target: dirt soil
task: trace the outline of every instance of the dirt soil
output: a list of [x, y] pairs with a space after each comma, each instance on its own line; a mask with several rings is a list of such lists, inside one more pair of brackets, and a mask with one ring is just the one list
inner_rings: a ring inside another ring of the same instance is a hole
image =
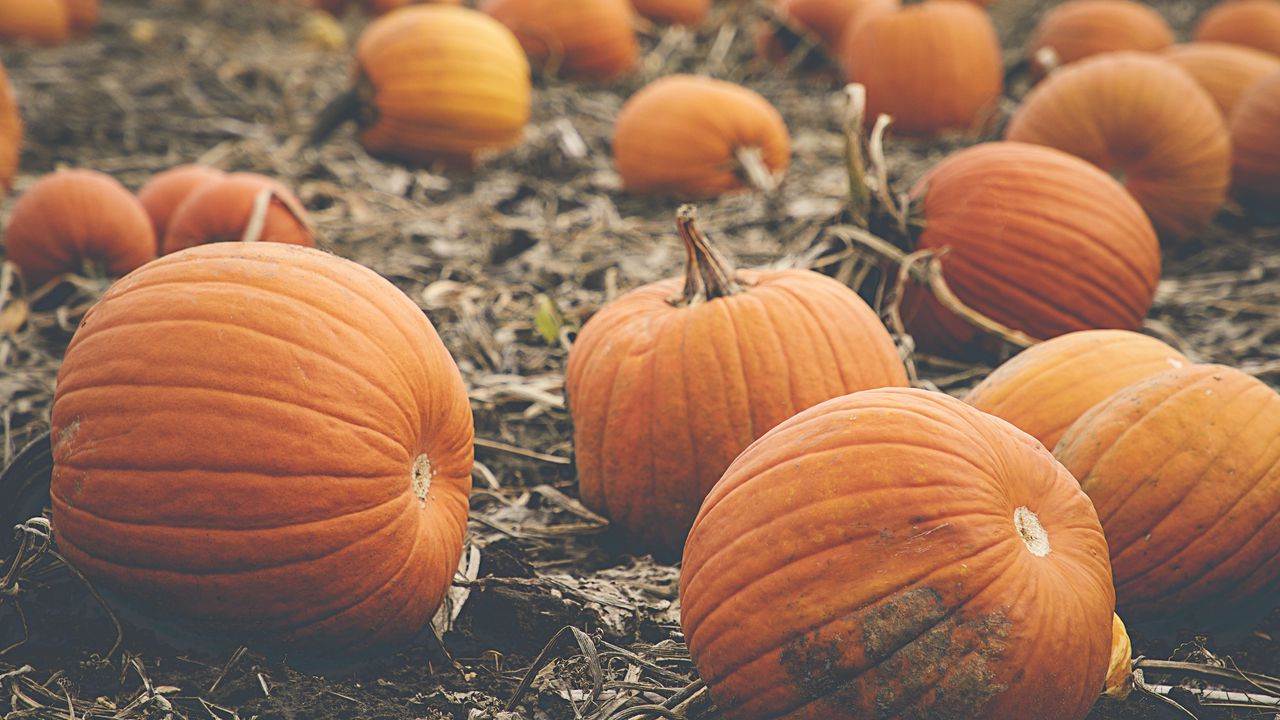
[[[119, 649], [114, 626], [84, 584], [48, 554], [0, 576], [0, 648], [29, 639], [0, 653], [0, 713], [9, 718], [513, 718], [634, 717], [623, 708], [664, 702], [692, 718], [717, 717], [689, 661], [678, 626], [678, 568], [623, 554], [612, 545], [604, 522], [576, 502], [571, 423], [561, 394], [567, 343], [575, 326], [620, 292], [682, 271], [683, 251], [673, 231], [673, 203], [625, 196], [610, 165], [611, 120], [627, 96], [655, 77], [678, 71], [701, 72], [747, 84], [776, 103], [793, 132], [795, 164], [774, 201], [746, 194], [701, 204], [702, 225], [742, 267], [783, 261], [803, 254], [843, 203], [839, 79], [786, 73], [755, 58], [753, 35], [758, 9], [746, 2], [721, 2], [703, 31], [644, 27], [642, 65], [634, 77], [602, 87], [539, 79], [528, 138], [518, 150], [493, 158], [474, 174], [405, 168], [371, 159], [344, 129], [318, 150], [304, 143], [313, 116], [350, 78], [349, 50], [321, 48], [306, 29], [307, 12], [278, 3], [235, 0], [105, 0], [102, 24], [90, 37], [58, 48], [5, 47], [0, 54], [21, 99], [29, 134], [16, 193], [61, 165], [97, 168], [136, 188], [153, 172], [191, 161], [276, 175], [298, 190], [322, 234], [321, 247], [369, 266], [389, 278], [423, 307], [454, 354], [469, 384], [479, 439], [470, 539], [460, 579], [434, 629], [397, 654], [324, 675], [240, 647], [190, 647], [126, 617]], [[1147, 328], [1196, 359], [1237, 365], [1274, 384], [1280, 376], [1280, 230], [1252, 226], [1230, 207], [1199, 242], [1166, 250], [1165, 277]], [[58, 361], [79, 319], [105, 285], [86, 281], [23, 316], [6, 286], [0, 326], [20, 328], [0, 334], [0, 399], [4, 466], [47, 429]], [[1136, 654], [1205, 659], [1203, 648], [1255, 672], [1280, 674], [1280, 615], [1274, 614], [1235, 637], [1212, 636], [1187, 627], [1156, 638], [1135, 637]], [[997, 0], [992, 9], [1012, 66], [1045, 2]], [[919, 145], [891, 139], [888, 152], [895, 175], [905, 184], [969, 138]], [[920, 359], [921, 380], [960, 393], [991, 366]], [[1101, 701], [1091, 719], [1187, 717], [1163, 702], [1136, 694], [1124, 703]], [[48, 481], [48, 461], [37, 454], [5, 477], [4, 521], [26, 518], [13, 483]], [[1183, 38], [1206, 3], [1155, 2]], [[1199, 717], [1266, 717], [1243, 710], [1197, 708]], [[550, 340], [542, 333], [555, 308], [568, 331]], [[351, 41], [365, 20], [350, 16], [341, 23]], [[1026, 84], [1014, 82], [1003, 110], [1011, 110]], [[575, 136], [585, 142], [585, 155], [572, 153]]]

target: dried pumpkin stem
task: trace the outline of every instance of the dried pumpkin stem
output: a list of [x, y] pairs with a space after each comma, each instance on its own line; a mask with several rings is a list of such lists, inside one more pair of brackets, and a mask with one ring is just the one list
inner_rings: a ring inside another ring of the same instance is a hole
[[357, 120], [362, 110], [361, 90], [357, 84], [335, 97], [317, 116], [308, 141], [309, 146], [319, 144], [329, 137], [336, 129], [347, 122]]
[[740, 147], [735, 150], [735, 158], [747, 182], [759, 192], [770, 193], [777, 189], [778, 181], [766, 164], [761, 147]]
[[865, 87], [859, 84], [848, 84], [844, 89], [847, 99], [844, 130], [845, 140], [845, 158], [849, 197], [849, 207], [852, 220], [855, 225], [864, 229], [869, 226], [871, 195], [866, 179], [866, 161], [862, 133], [862, 129], [865, 119], [866, 94]]
[[996, 336], [1017, 347], [1027, 348], [1042, 341], [1009, 327], [968, 306], [955, 295], [945, 280], [937, 253], [932, 248], [909, 253], [900, 264], [898, 281], [900, 285], [913, 276], [922, 281], [941, 304], [953, 313], [980, 330]]
[[742, 290], [735, 281], [733, 268], [714, 248], [696, 225], [696, 207], [686, 204], [678, 209], [676, 217], [677, 228], [686, 248], [686, 277], [683, 292], [673, 300], [678, 304], [690, 305], [734, 294]]
[[250, 215], [244, 231], [241, 237], [242, 242], [250, 243], [259, 241], [265, 228], [267, 213], [275, 193], [271, 188], [264, 188], [255, 195]]
[[1062, 64], [1059, 53], [1052, 47], [1046, 46], [1037, 50], [1034, 56], [1035, 63], [1046, 76], [1058, 69]]

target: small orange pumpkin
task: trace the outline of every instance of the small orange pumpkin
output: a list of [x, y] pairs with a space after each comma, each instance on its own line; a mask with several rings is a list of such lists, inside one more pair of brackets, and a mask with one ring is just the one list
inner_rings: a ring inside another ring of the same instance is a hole
[[147, 181], [137, 193], [139, 200], [150, 218], [159, 245], [163, 245], [163, 240], [171, 218], [183, 200], [199, 187], [208, 182], [222, 178], [226, 175], [221, 170], [201, 165], [182, 165], [157, 174]]
[[594, 81], [607, 81], [629, 72], [638, 61], [639, 49], [633, 25], [634, 9], [628, 0], [487, 0], [481, 7], [487, 13], [508, 27], [519, 40], [535, 66], [557, 74]]
[[[895, 10], [900, 6], [898, 0], [776, 0], [773, 5], [779, 17], [784, 21], [813, 34], [831, 54], [837, 53], [842, 45], [842, 40], [848, 29], [874, 15]], [[776, 61], [781, 59], [788, 53], [771, 27], [764, 23], [757, 37], [757, 44], [761, 54]]]
[[161, 244], [161, 254], [165, 255], [194, 246], [214, 242], [257, 241], [314, 246], [314, 236], [309, 226], [305, 208], [289, 189], [271, 178], [251, 173], [235, 173], [209, 180], [194, 188], [173, 212]]
[[631, 0], [635, 10], [641, 15], [654, 21], [693, 26], [700, 24], [705, 18], [711, 7], [711, 0]]
[[1194, 31], [1193, 38], [1198, 42], [1221, 42], [1241, 45], [1264, 51], [1274, 55], [1280, 55], [1280, 4], [1272, 0], [1232, 0], [1214, 6], [1202, 16]]
[[762, 190], [772, 189], [785, 173], [790, 161], [790, 143], [786, 125], [777, 110], [758, 93], [732, 83], [699, 76], [671, 75], [647, 85], [628, 100], [617, 117], [613, 141], [614, 161], [628, 192], [693, 198], [710, 197], [754, 186]]
[[1230, 129], [1233, 148], [1233, 184], [1235, 191], [1247, 200], [1270, 204], [1280, 201], [1280, 72], [1275, 72], [1254, 84], [1242, 97], [1231, 119]]
[[1138, 201], [1161, 233], [1180, 240], [1192, 236], [1210, 221], [1224, 201], [1230, 180], [1231, 147], [1226, 126], [1211, 97], [1187, 74], [1156, 56], [1134, 53], [1109, 53], [1085, 59], [1059, 70], [1031, 91], [1007, 128], [1007, 140], [1047, 145], [1081, 157], [1116, 175]]
[[1070, 0], [1046, 12], [1029, 42], [1029, 55], [1035, 69], [1042, 74], [1046, 69], [1039, 64], [1040, 53], [1051, 48], [1059, 64], [1066, 64], [1101, 53], [1126, 50], [1146, 52], [1155, 52], [1171, 46], [1175, 40], [1172, 30], [1162, 16], [1149, 6], [1130, 0]]
[[785, 421], [742, 452], [710, 493], [688, 538], [681, 573], [681, 621], [691, 656], [725, 720], [847, 720], [882, 719], [1083, 720], [1102, 689], [1112, 653], [1114, 595], [1105, 539], [1092, 505], [1066, 470], [1039, 444], [1012, 426], [941, 393], [912, 389], [880, 389], [854, 393], [825, 402]]
[[70, 31], [74, 34], [86, 34], [98, 24], [100, 16], [100, 5], [99, 0], [65, 0], [68, 10]]
[[1273, 606], [1280, 583], [1280, 445], [1275, 442], [1280, 419], [1280, 395], [1252, 376], [1221, 365], [1191, 365], [1161, 373], [1119, 392], [1081, 417], [1064, 435], [1055, 454], [1075, 476], [1096, 507], [1109, 544], [1119, 606], [1126, 619], [1144, 621], [1202, 608], [1209, 615], [1225, 616], [1256, 598]]
[[1163, 55], [1165, 59], [1190, 74], [1211, 96], [1224, 118], [1229, 120], [1240, 97], [1253, 85], [1267, 75], [1280, 69], [1280, 57], [1247, 47], [1225, 43], [1198, 42], [1170, 47]]
[[964, 400], [973, 407], [1004, 419], [1036, 438], [1051, 451], [1071, 424], [1091, 408], [1127, 386], [1161, 372], [1190, 364], [1189, 360], [1176, 350], [1160, 340], [1134, 332], [1119, 330], [1092, 330], [1069, 333], [1029, 348], [1002, 365], [968, 393]]
[[114, 178], [94, 170], [64, 170], [44, 176], [28, 189], [14, 205], [5, 234], [6, 257], [20, 268], [30, 289], [37, 288], [59, 276], [70, 273], [101, 272], [111, 276], [123, 275], [153, 259], [156, 253], [156, 243], [149, 219], [137, 199]]
[[115, 284], [85, 316], [64, 357], [53, 405], [53, 521], [60, 551], [92, 581], [149, 610], [178, 615], [226, 638], [266, 642], [304, 651], [349, 652], [403, 643], [426, 625], [452, 582], [466, 529], [474, 428], [464, 383], [452, 359], [421, 310], [389, 282], [355, 263], [311, 249], [271, 243], [227, 243], [194, 248], [157, 260]]
[[24, 134], [24, 128], [16, 98], [3, 65], [0, 65], [0, 187], [6, 191], [10, 189], [18, 171]]
[[0, 0], [0, 41], [30, 41], [43, 44], [57, 44], [66, 41], [71, 31], [71, 19], [70, 12], [65, 0]]
[[575, 445], [582, 500], [611, 519], [632, 549], [676, 558], [705, 494], [742, 449], [773, 426], [802, 409], [844, 393], [867, 388], [907, 385], [907, 375], [892, 339], [873, 311], [852, 290], [827, 277], [809, 270], [731, 271], [693, 224], [692, 211], [686, 205], [677, 219], [689, 259], [686, 277], [646, 285], [607, 305], [586, 323], [570, 351], [565, 383], [575, 427]]
[[998, 37], [987, 13], [977, 5], [957, 0], [929, 0], [891, 12], [879, 13], [856, 23], [851, 32], [845, 32], [840, 53], [849, 81], [866, 87], [866, 121], [870, 127], [881, 113], [892, 117], [894, 131], [907, 136], [930, 136], [949, 130], [969, 131], [979, 128], [990, 120], [1003, 89], [1003, 67]]

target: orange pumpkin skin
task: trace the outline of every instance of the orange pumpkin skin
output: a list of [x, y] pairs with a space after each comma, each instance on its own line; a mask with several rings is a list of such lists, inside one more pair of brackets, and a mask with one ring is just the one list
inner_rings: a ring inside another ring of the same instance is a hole
[[[845, 33], [857, 23], [861, 23], [872, 16], [893, 11], [899, 7], [899, 0], [778, 0], [773, 4], [781, 15], [801, 28], [809, 31], [831, 52], [839, 51]], [[760, 53], [776, 61], [787, 55], [777, 41], [770, 27], [766, 25], [758, 35], [757, 42]]]
[[[823, 403], [784, 422], [740, 454], [706, 500], [687, 542], [681, 577], [681, 619], [690, 652], [726, 720], [826, 720], [944, 718], [1082, 720], [1101, 690], [1111, 655], [1114, 598], [1105, 540], [1091, 504], [1066, 471], [1031, 437], [946, 395], [911, 389], [886, 389], [858, 392]], [[1033, 549], [1020, 533], [1035, 535], [1036, 524], [1045, 532]]]
[[392, 156], [415, 163], [429, 163], [442, 160], [467, 164], [478, 151], [502, 149], [519, 144], [530, 113], [531, 91], [528, 61], [516, 38], [504, 26], [480, 12], [462, 7], [414, 6], [386, 15], [370, 24], [360, 38], [356, 50], [359, 77], [370, 85], [375, 118], [361, 130], [360, 141], [372, 154]]
[[634, 9], [628, 0], [489, 0], [481, 6], [484, 11], [509, 28], [516, 36], [535, 66], [552, 70], [564, 76], [595, 81], [612, 80], [632, 70], [639, 58], [639, 49], [633, 26]]
[[70, 31], [75, 34], [83, 34], [89, 32], [98, 24], [100, 16], [100, 5], [99, 0], [65, 0], [68, 11]]
[[1037, 439], [1051, 451], [1070, 425], [1091, 408], [1129, 385], [1164, 371], [1191, 364], [1186, 357], [1162, 341], [1139, 333], [1121, 330], [1090, 330], [1066, 334], [1027, 349], [999, 367], [966, 395], [965, 401], [975, 408], [1004, 419]]
[[923, 138], [950, 130], [967, 131], [975, 129], [988, 120], [1003, 90], [1003, 66], [996, 32], [987, 13], [980, 6], [956, 0], [930, 0], [921, 4], [906, 6], [895, 12], [875, 14], [845, 34], [840, 52], [848, 80], [866, 87], [866, 121], [870, 127], [881, 113], [893, 117], [895, 133]]
[[86, 315], [65, 356], [53, 405], [53, 520], [60, 549], [88, 578], [140, 604], [187, 617], [219, 633], [303, 649], [365, 649], [403, 641], [425, 626], [449, 586], [465, 537], [474, 429], [464, 384], [449, 354], [420, 310], [387, 281], [357, 264], [311, 249], [268, 243], [199, 246], [161, 259], [116, 283]]
[[174, 211], [161, 243], [162, 256], [201, 244], [220, 242], [235, 242], [244, 239], [250, 226], [256, 202], [265, 195], [270, 197], [258, 241], [314, 247], [314, 237], [307, 223], [306, 211], [290, 190], [271, 178], [251, 173], [233, 173], [220, 178], [206, 181], [193, 189]]
[[1171, 46], [1175, 40], [1173, 32], [1162, 16], [1149, 6], [1130, 0], [1071, 0], [1053, 8], [1043, 16], [1028, 46], [1031, 60], [1039, 72], [1043, 72], [1036, 59], [1041, 49], [1052, 48], [1061, 64], [1066, 64], [1101, 53], [1126, 50], [1144, 52], [1155, 52]]
[[790, 140], [786, 125], [778, 111], [762, 96], [746, 88], [724, 81], [689, 75], [671, 75], [648, 84], [628, 100], [617, 117], [613, 141], [614, 163], [627, 192], [693, 198], [711, 197], [748, 188], [748, 181], [735, 158], [740, 151], [758, 151], [767, 170], [776, 178], [784, 175], [790, 163]]
[[1174, 46], [1163, 53], [1163, 57], [1169, 62], [1181, 68], [1195, 79], [1198, 84], [1208, 92], [1224, 118], [1229, 121], [1240, 98], [1250, 87], [1269, 74], [1280, 70], [1280, 58], [1251, 48], [1225, 43], [1198, 42]]
[[224, 173], [217, 169], [205, 166], [193, 164], [178, 166], [154, 175], [139, 190], [137, 194], [139, 200], [150, 218], [158, 243], [162, 244], [170, 220], [177, 208], [194, 190], [208, 182], [226, 177]]
[[28, 41], [49, 45], [61, 43], [67, 40], [71, 30], [71, 17], [67, 4], [62, 0], [0, 0], [0, 41]]
[[11, 189], [13, 181], [18, 172], [24, 133], [24, 128], [16, 98], [3, 65], [0, 65], [0, 188], [6, 191]]
[[693, 26], [701, 24], [710, 10], [712, 0], [631, 0], [635, 10], [641, 15], [654, 21]]
[[422, 4], [461, 5], [461, 0], [311, 0], [312, 7], [323, 10], [335, 15], [342, 15], [350, 6], [354, 5], [374, 15], [382, 15], [405, 6]]
[[1244, 95], [1231, 119], [1230, 129], [1233, 148], [1233, 181], [1236, 192], [1246, 200], [1270, 203], [1280, 199], [1280, 72], [1276, 72], [1257, 82]]
[[[940, 260], [946, 281], [955, 295], [972, 309], [1035, 338], [1048, 339], [1074, 331], [1094, 329], [1138, 329], [1150, 307], [1160, 275], [1160, 253], [1157, 235], [1140, 207], [1111, 177], [1085, 162], [1054, 149], [1002, 141], [980, 145], [958, 152], [935, 166], [912, 191], [915, 200], [922, 203], [925, 228], [917, 243], [920, 249], [947, 250]], [[975, 330], [914, 283], [907, 284], [901, 314], [921, 350], [948, 355], [966, 355], [986, 350]]]
[[1005, 139], [1051, 146], [1087, 160], [1106, 170], [1123, 175], [1122, 182], [1150, 217], [1158, 232], [1176, 239], [1187, 239], [1208, 224], [1224, 201], [1230, 180], [1230, 143], [1225, 124], [1212, 99], [1190, 76], [1155, 56], [1132, 53], [1111, 53], [1095, 56], [1062, 68], [1032, 90], [1008, 126]]
[[21, 268], [28, 287], [33, 290], [63, 274], [84, 272], [87, 264], [112, 276], [122, 275], [154, 259], [156, 245], [150, 221], [137, 199], [114, 178], [93, 170], [63, 170], [45, 176], [29, 188], [15, 203], [5, 231], [5, 247], [7, 258]]
[[1224, 614], [1256, 597], [1274, 602], [1280, 570], [1280, 446], [1275, 441], [1275, 428], [1280, 421], [1280, 395], [1258, 380], [1235, 369], [1217, 365], [1192, 365], [1159, 374], [1117, 393], [1081, 417], [1062, 438], [1055, 453], [1091, 497], [1108, 537], [1120, 611], [1128, 620], [1147, 621], [1197, 607]]
[[1196, 42], [1222, 42], [1246, 46], [1280, 56], [1280, 5], [1272, 0], [1234, 0], [1216, 5], [1202, 16], [1194, 31], [1193, 37]]

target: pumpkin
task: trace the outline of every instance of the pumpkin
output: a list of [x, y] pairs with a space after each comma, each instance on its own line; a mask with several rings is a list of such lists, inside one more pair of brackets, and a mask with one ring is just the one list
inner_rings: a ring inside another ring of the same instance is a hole
[[645, 17], [655, 21], [693, 26], [701, 23], [705, 18], [711, 7], [711, 0], [632, 0], [635, 11]]
[[553, 74], [595, 81], [611, 80], [632, 70], [639, 57], [638, 43], [633, 26], [634, 9], [629, 0], [488, 0], [480, 6], [487, 13], [509, 28], [516, 36], [535, 66]]
[[1233, 180], [1235, 191], [1247, 200], [1256, 200], [1263, 204], [1273, 204], [1280, 199], [1280, 72], [1274, 72], [1253, 85], [1244, 95], [1231, 119], [1230, 128], [1233, 151]]
[[1229, 121], [1240, 98], [1250, 87], [1269, 74], [1280, 70], [1280, 58], [1248, 47], [1224, 43], [1198, 42], [1172, 47], [1162, 55], [1165, 59], [1191, 75], [1201, 87], [1207, 91], [1222, 114]]
[[122, 275], [155, 258], [156, 243], [149, 219], [137, 199], [114, 178], [93, 170], [64, 170], [44, 176], [27, 190], [14, 205], [5, 232], [5, 251], [8, 259], [20, 268], [30, 289], [38, 288], [59, 276], [72, 273]]
[[971, 131], [989, 122], [1003, 89], [1003, 64], [996, 32], [987, 13], [979, 6], [958, 0], [929, 0], [921, 4], [907, 5], [894, 12], [878, 13], [859, 22], [844, 34], [840, 53], [849, 82], [866, 86], [866, 121], [870, 127], [881, 113], [893, 117], [895, 132], [910, 136], [931, 136], [948, 130]]
[[[828, 52], [835, 53], [841, 46], [843, 37], [848, 29], [874, 15], [892, 11], [899, 7], [898, 0], [777, 0], [773, 5], [777, 15], [783, 22], [812, 34]], [[773, 27], [765, 23], [758, 34], [757, 43], [760, 53], [772, 59], [779, 60], [786, 56], [790, 49], [785, 46], [785, 40], [778, 35]]]
[[312, 7], [323, 10], [335, 15], [342, 15], [350, 7], [354, 5], [374, 15], [382, 15], [405, 6], [416, 4], [431, 4], [460, 5], [463, 0], [311, 0]]
[[1148, 214], [1158, 231], [1174, 239], [1186, 239], [1204, 227], [1222, 206], [1230, 180], [1230, 144], [1225, 124], [1211, 97], [1190, 76], [1157, 57], [1134, 53], [1108, 53], [1083, 60], [1059, 70], [1031, 91], [1007, 128], [1006, 139], [1050, 146], [1085, 159], [1116, 175]]
[[1180, 352], [1155, 338], [1126, 330], [1090, 330], [1069, 333], [1029, 348], [1002, 365], [968, 393], [964, 401], [976, 408], [1006, 420], [1034, 437], [1049, 449], [1053, 449], [1067, 428], [1092, 407], [1133, 383], [1172, 368], [1191, 364]]
[[1129, 621], [1149, 621], [1187, 611], [1229, 616], [1248, 606], [1253, 599], [1273, 605], [1280, 581], [1280, 446], [1274, 441], [1280, 421], [1280, 395], [1252, 376], [1221, 365], [1191, 365], [1161, 373], [1124, 389], [1082, 416], [1065, 434], [1055, 452], [1092, 500], [1108, 538], [1119, 606]]
[[147, 181], [137, 193], [138, 198], [151, 220], [157, 242], [162, 245], [169, 221], [179, 205], [193, 191], [207, 182], [223, 178], [225, 174], [217, 169], [200, 165], [182, 165], [157, 174]]
[[691, 656], [725, 720], [824, 720], [948, 718], [1083, 720], [1102, 688], [1111, 656], [1114, 599], [1106, 543], [1090, 501], [1047, 450], [1010, 425], [940, 393], [911, 389], [863, 391], [825, 402], [782, 423], [743, 452], [711, 491], [687, 540], [681, 576], [681, 621]]
[[306, 212], [301, 203], [288, 188], [268, 177], [250, 173], [235, 173], [219, 178], [208, 180], [194, 188], [173, 212], [161, 244], [162, 256], [196, 245], [215, 242], [258, 241], [314, 246], [314, 236], [309, 226]]
[[1280, 4], [1272, 0], [1234, 0], [1216, 5], [1203, 15], [1194, 30], [1193, 39], [1198, 42], [1219, 42], [1236, 44], [1264, 51], [1274, 55], [1280, 55]]
[[[925, 227], [917, 242], [918, 249], [945, 252], [939, 259], [945, 280], [956, 297], [971, 308], [1011, 328], [1042, 340], [1085, 329], [1138, 329], [1150, 307], [1160, 275], [1160, 251], [1157, 236], [1141, 208], [1111, 177], [1085, 162], [1054, 149], [1019, 143], [1000, 142], [977, 145], [952, 155], [930, 170], [911, 192]], [[902, 315], [919, 348], [933, 353], [964, 356], [987, 350], [974, 328], [949, 311], [925, 291], [911, 283], [903, 296]]]
[[356, 48], [357, 79], [353, 88], [335, 100], [318, 120], [312, 139], [317, 142], [346, 120], [356, 120], [360, 127], [360, 142], [370, 153], [422, 164], [438, 162], [471, 165], [478, 152], [502, 149], [519, 144], [530, 113], [531, 87], [528, 62], [516, 38], [505, 27], [482, 13], [466, 8], [428, 5], [405, 8], [373, 21], [362, 34]]
[[71, 27], [70, 12], [65, 0], [0, 0], [0, 41], [30, 41], [43, 44], [57, 44], [63, 42], [68, 38]]
[[682, 208], [677, 222], [689, 257], [686, 277], [646, 285], [605, 306], [584, 325], [569, 354], [565, 385], [575, 428], [575, 445], [581, 497], [588, 506], [608, 517], [630, 549], [676, 558], [704, 496], [736, 455], [760, 435], [798, 411], [832, 397], [860, 389], [907, 384], [906, 372], [891, 338], [873, 311], [853, 291], [832, 279], [809, 270], [732, 271], [694, 225], [691, 208]]
[[1052, 49], [1059, 64], [1065, 64], [1102, 53], [1127, 50], [1146, 52], [1155, 52], [1171, 46], [1175, 40], [1172, 30], [1160, 14], [1149, 6], [1130, 0], [1070, 0], [1051, 9], [1044, 15], [1036, 29], [1029, 44], [1029, 56], [1035, 70], [1042, 73], [1050, 69], [1040, 65], [1039, 55], [1046, 49]]
[[24, 128], [16, 98], [3, 65], [0, 65], [0, 188], [6, 191], [12, 188], [12, 183], [18, 172], [24, 133]]
[[473, 451], [473, 424], [465, 386], [452, 359], [421, 310], [390, 283], [358, 264], [311, 249], [270, 243], [198, 246], [160, 259], [115, 284], [86, 315], [66, 352], [53, 405], [53, 522], [61, 551], [87, 578], [146, 608], [183, 616], [224, 637], [249, 638], [306, 651], [373, 648], [405, 641], [427, 624], [453, 579], [466, 527]]
[[616, 120], [613, 143], [615, 165], [625, 189], [633, 193], [693, 198], [710, 197], [751, 187], [770, 191], [785, 173], [790, 161], [790, 139], [782, 116], [765, 98], [746, 88], [725, 81], [686, 75], [671, 75], [645, 86], [625, 103]]
[[65, 0], [68, 11], [70, 29], [72, 33], [77, 34], [87, 33], [98, 24], [100, 16], [100, 7], [99, 0]]

